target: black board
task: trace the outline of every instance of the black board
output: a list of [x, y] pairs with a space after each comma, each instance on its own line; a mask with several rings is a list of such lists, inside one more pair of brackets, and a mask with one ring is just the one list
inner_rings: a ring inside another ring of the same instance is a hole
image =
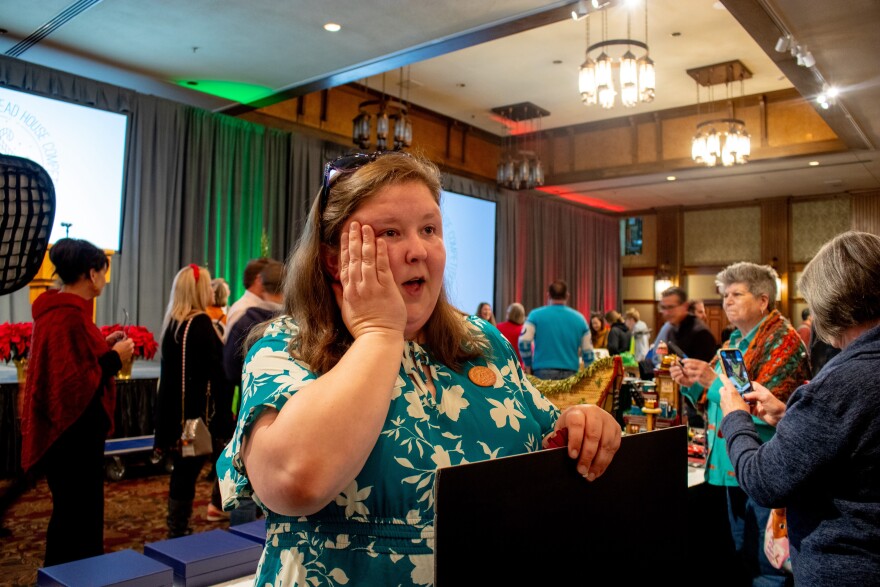
[[435, 586], [442, 587], [465, 585], [524, 585], [602, 584], [608, 577], [624, 585], [628, 579], [674, 577], [681, 572], [686, 558], [687, 434], [685, 425], [623, 437], [621, 447], [603, 476], [591, 483], [578, 475], [565, 447], [440, 469], [435, 481]]

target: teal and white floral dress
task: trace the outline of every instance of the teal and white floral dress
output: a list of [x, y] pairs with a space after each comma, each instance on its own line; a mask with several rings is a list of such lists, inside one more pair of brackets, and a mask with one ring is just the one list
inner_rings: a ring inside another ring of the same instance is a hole
[[[296, 326], [288, 316], [276, 319], [249, 352], [243, 368], [241, 409], [235, 435], [217, 463], [224, 509], [233, 509], [241, 497], [252, 497], [267, 513], [267, 542], [257, 573], [256, 585], [319, 587], [341, 585], [374, 586], [429, 585], [433, 583], [434, 504], [433, 493], [436, 468], [537, 451], [557, 420], [559, 411], [526, 380], [512, 347], [496, 328], [474, 316], [465, 318], [469, 327], [481, 333], [490, 361], [479, 359], [465, 365], [460, 374], [430, 359], [422, 346], [407, 341], [385, 425], [362, 471], [336, 499], [318, 513], [298, 518], [280, 515], [266, 509], [252, 491], [240, 454], [241, 442], [264, 409], [280, 410], [290, 397], [317, 377], [305, 363], [291, 359], [286, 348]], [[495, 374], [495, 382], [486, 387], [477, 386], [468, 379], [468, 371], [476, 365], [488, 366]], [[419, 365], [428, 365], [436, 390], [436, 400], [425, 385], [425, 376]]]

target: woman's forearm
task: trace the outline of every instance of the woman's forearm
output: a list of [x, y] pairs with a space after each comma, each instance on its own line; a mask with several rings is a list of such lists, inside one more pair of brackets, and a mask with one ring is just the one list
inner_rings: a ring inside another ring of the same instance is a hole
[[404, 342], [400, 333], [370, 333], [359, 337], [334, 368], [293, 395], [279, 412], [268, 412], [254, 425], [244, 448], [244, 457], [249, 477], [259, 498], [275, 512], [291, 515], [307, 515], [321, 509], [351, 482], [362, 468], [373, 448], [386, 418], [394, 386], [397, 380]]

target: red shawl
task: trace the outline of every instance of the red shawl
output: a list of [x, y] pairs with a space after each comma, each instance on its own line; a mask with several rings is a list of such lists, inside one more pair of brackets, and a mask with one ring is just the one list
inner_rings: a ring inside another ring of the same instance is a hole
[[[759, 382], [770, 390], [781, 401], [786, 402], [795, 389], [805, 383], [810, 377], [810, 367], [806, 349], [799, 335], [787, 319], [782, 316], [778, 310], [773, 310], [762, 322], [744, 354], [744, 360], [751, 380]], [[716, 355], [712, 362], [713, 366], [718, 360]], [[728, 343], [724, 348], [730, 348]]]
[[92, 302], [74, 294], [48, 290], [35, 299], [32, 309], [34, 323], [22, 417], [22, 467], [26, 471], [35, 465], [62, 433], [81, 416], [98, 391], [102, 391], [102, 402], [112, 426], [114, 417], [116, 393], [114, 378], [110, 377], [102, 381], [102, 371], [98, 359], [111, 349], [105, 338], [92, 321]]

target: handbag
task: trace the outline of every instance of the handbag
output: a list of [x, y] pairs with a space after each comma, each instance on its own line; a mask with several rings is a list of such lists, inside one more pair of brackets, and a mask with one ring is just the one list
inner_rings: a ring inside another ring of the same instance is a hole
[[185, 366], [186, 344], [188, 332], [192, 319], [189, 319], [185, 328], [182, 345], [182, 374], [181, 397], [181, 420], [182, 432], [180, 442], [180, 451], [182, 457], [195, 457], [209, 455], [213, 453], [213, 440], [207, 425], [210, 421], [208, 409], [210, 402], [210, 380], [207, 385], [206, 398], [205, 419], [201, 418], [185, 419]]
[[772, 509], [766, 525], [764, 539], [764, 552], [769, 562], [774, 568], [784, 570], [791, 573], [791, 566], [787, 526], [786, 513], [785, 507], [780, 509]]

